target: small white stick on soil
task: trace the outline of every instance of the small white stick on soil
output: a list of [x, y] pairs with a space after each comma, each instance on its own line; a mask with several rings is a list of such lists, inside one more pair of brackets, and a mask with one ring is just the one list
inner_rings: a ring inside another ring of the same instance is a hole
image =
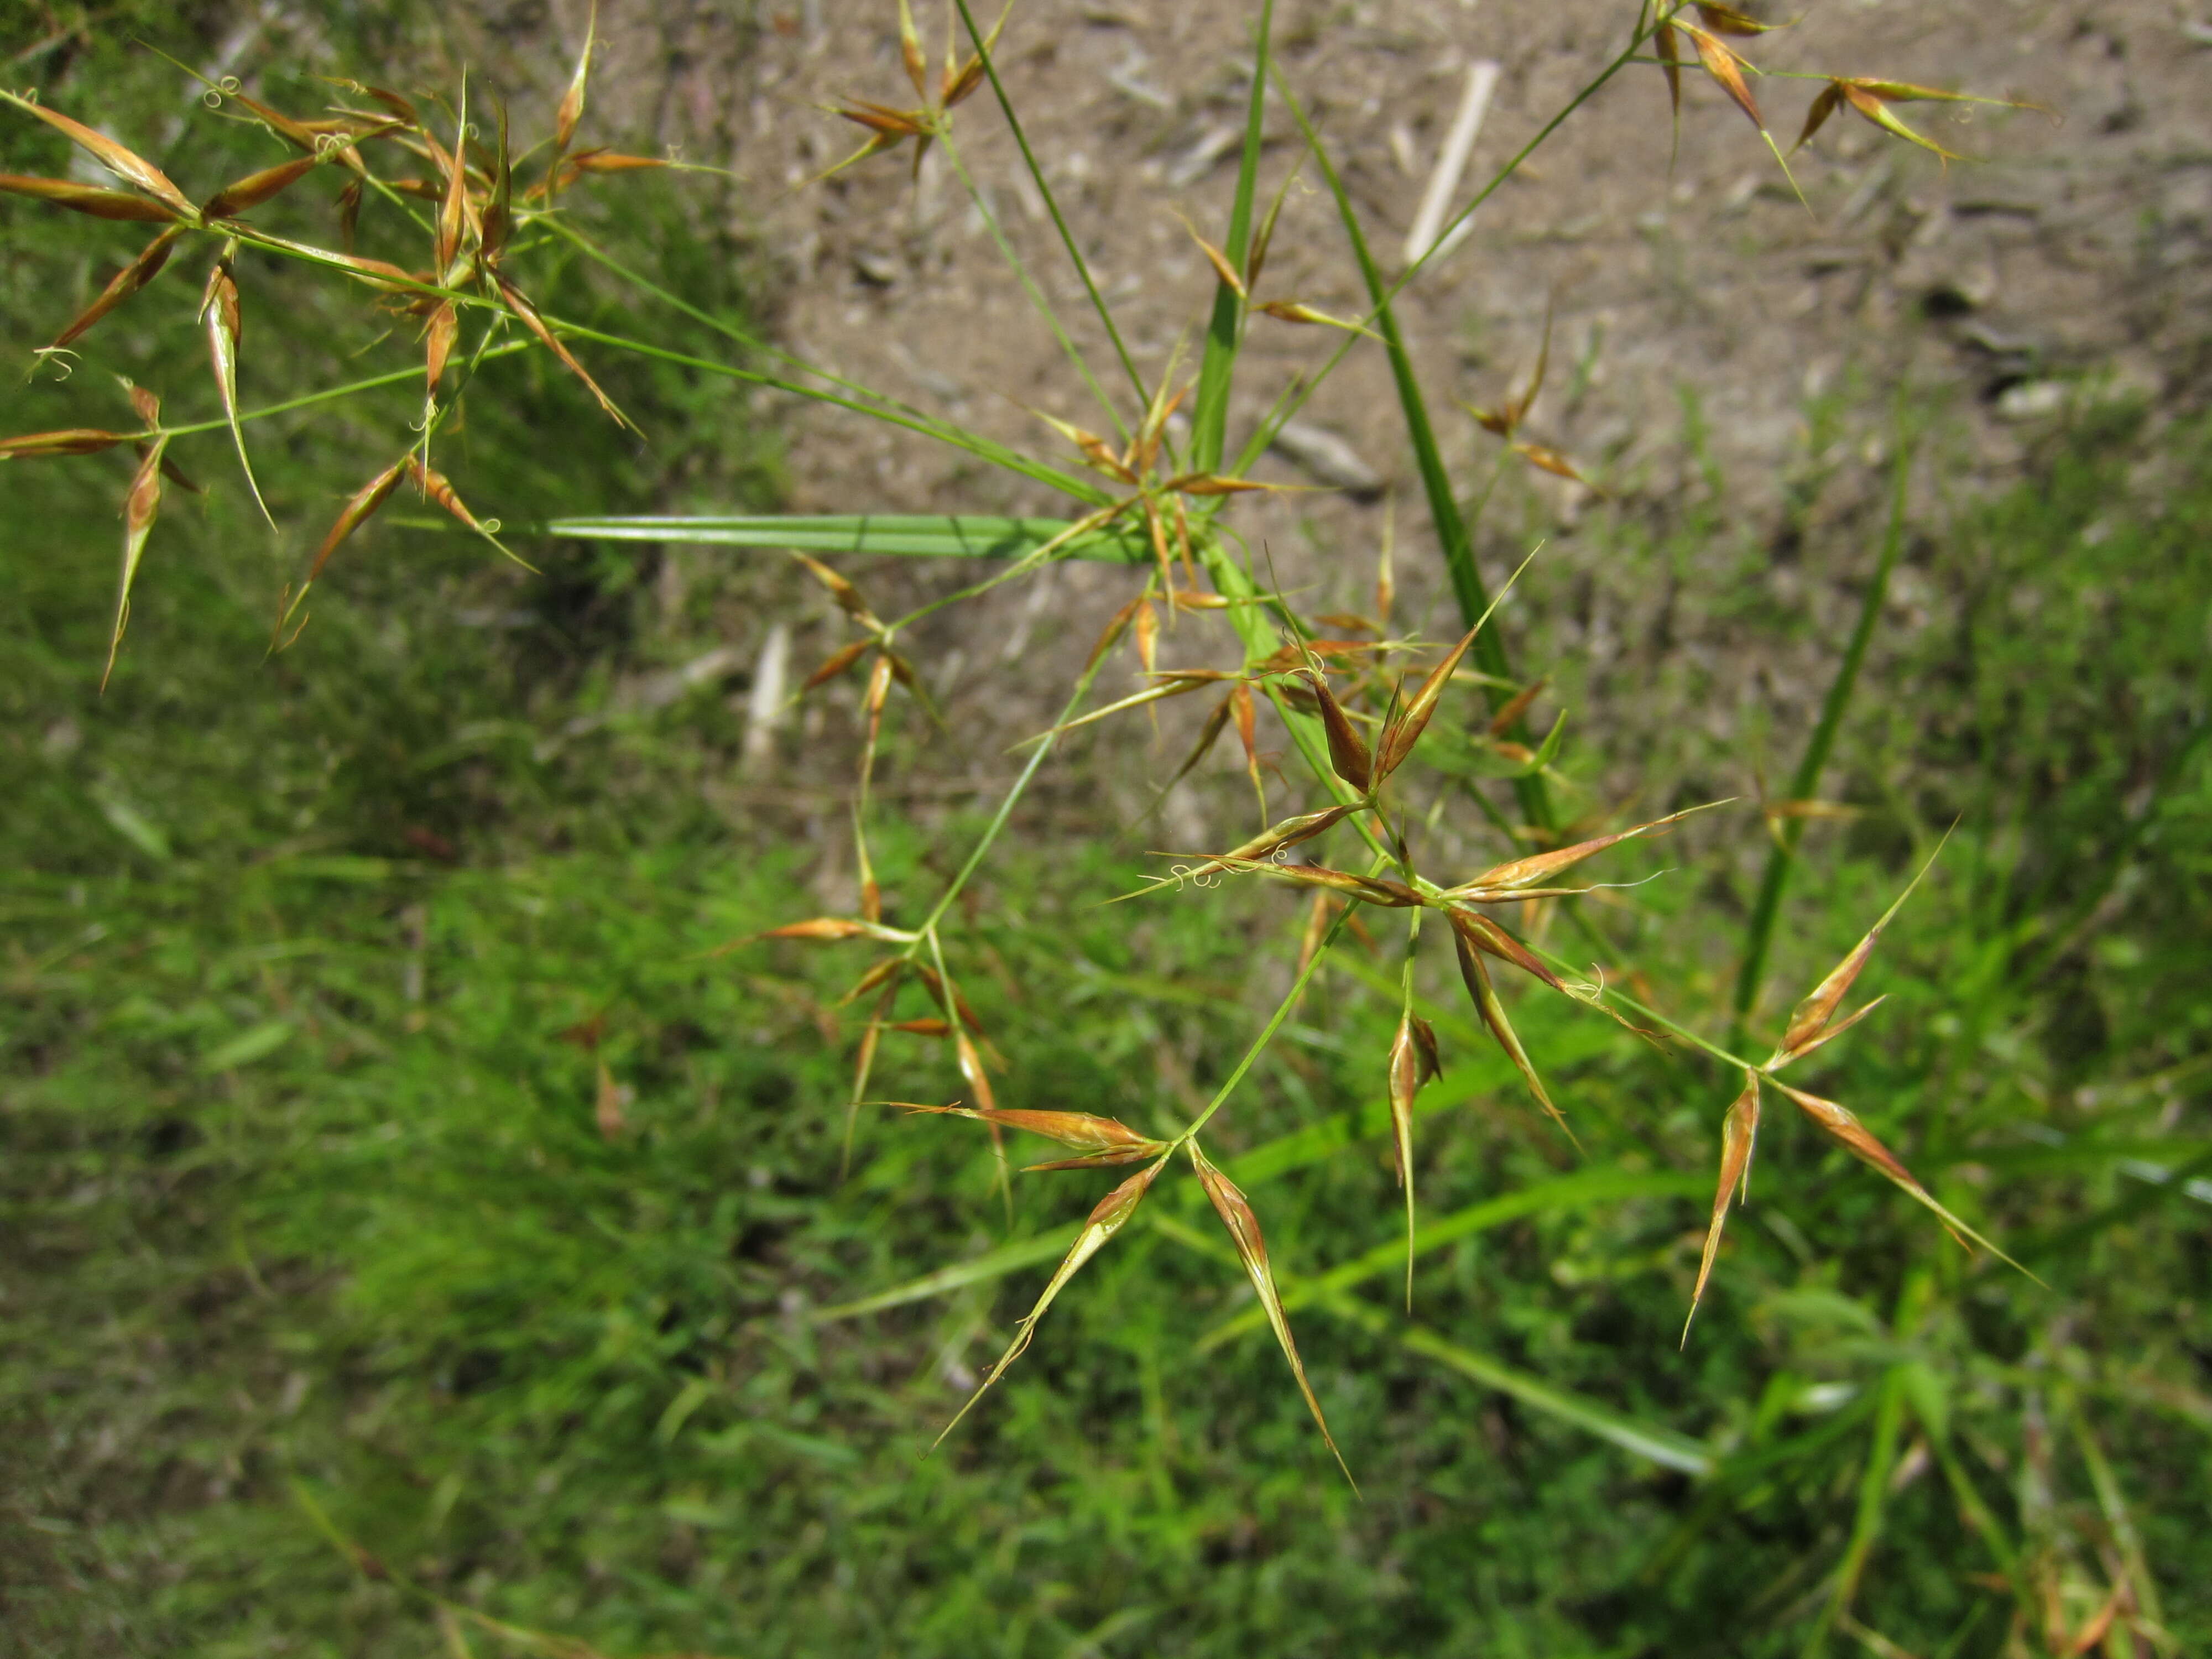
[[1404, 248], [1404, 262], [1410, 266], [1431, 250], [1449, 212], [1501, 70], [1498, 64], [1488, 59], [1471, 63], [1461, 105], [1441, 150]]

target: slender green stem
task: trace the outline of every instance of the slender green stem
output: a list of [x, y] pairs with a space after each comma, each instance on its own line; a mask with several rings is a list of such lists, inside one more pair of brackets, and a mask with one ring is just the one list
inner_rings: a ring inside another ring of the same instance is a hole
[[[920, 413], [881, 406], [780, 377], [608, 333], [548, 314], [543, 320], [556, 331], [617, 349], [750, 384], [758, 385], [851, 411], [927, 436], [1097, 507], [1110, 499], [1103, 487], [1026, 457], [1000, 444]], [[483, 295], [393, 276], [370, 276], [341, 256], [308, 245], [245, 232], [234, 226], [228, 233], [265, 252], [336, 270], [362, 281], [387, 282], [412, 292], [453, 301], [457, 306], [478, 307], [507, 315], [507, 307]]]
[[1097, 485], [1024, 456], [991, 441], [930, 419], [908, 416], [771, 375], [635, 340], [548, 316], [547, 325], [570, 337], [724, 378], [767, 386], [856, 413], [929, 436], [1097, 507], [1111, 498]]
[[1103, 297], [1060, 210], [1046, 174], [1032, 152], [1024, 131], [1000, 78], [994, 58], [969, 7], [968, 0], [954, 0], [1031, 179], [1037, 188], [1065, 248], [1141, 404], [1148, 398], [1145, 384], [1121, 335]]
[[[1456, 228], [1510, 179], [1532, 154], [1554, 133], [1563, 123], [1633, 59], [1635, 52], [1656, 26], [1647, 14], [1642, 16], [1627, 47], [1613, 59], [1540, 129], [1477, 192], [1468, 205], [1441, 229], [1437, 241], [1383, 290], [1382, 303], [1387, 303], [1425, 270], [1431, 257]], [[1248, 446], [1246, 465], [1262, 453], [1281, 427], [1296, 416], [1363, 337], [1349, 333], [1318, 370], [1285, 391]], [[1379, 306], [1363, 320], [1363, 326], [1373, 326], [1379, 319]], [[1278, 81], [1288, 98], [1289, 89], [1279, 72]]]
[[1253, 1066], [1299, 1000], [1304, 988], [1348, 922], [1355, 906], [1346, 903], [1260, 1033], [1202, 1111], [1174, 1139], [1174, 1147], [1189, 1144], [1226, 1101]]
[[[1340, 216], [1374, 307], [1372, 320], [1384, 343], [1404, 419], [1449, 577], [1464, 621], [1478, 629], [1473, 653], [1479, 668], [1494, 679], [1510, 682], [1512, 673], [1498, 629], [1485, 619], [1491, 608], [1490, 596], [1475, 561], [1469, 531], [1443, 464], [1413, 364], [1390, 303], [1389, 295], [1344, 184], [1300, 102], [1285, 88], [1285, 97], [1299, 125], [1339, 209]], [[1526, 817], [1540, 830], [1554, 828], [1547, 791], [1540, 776], [1532, 774], [1514, 779], [1514, 790]], [[1504, 707], [1512, 694], [1503, 685], [1485, 685], [1492, 710]]]
[[[421, 380], [424, 371], [419, 364], [409, 368], [301, 396], [252, 410], [241, 410], [238, 417], [240, 423], [266, 418], [387, 386]], [[160, 427], [145, 435], [150, 438], [184, 436], [228, 429], [228, 420], [217, 418]], [[489, 349], [482, 355], [485, 360], [510, 356], [530, 349], [530, 343], [517, 340]]]
[[[1218, 284], [1194, 404], [1191, 465], [1200, 472], [1217, 471], [1224, 453], [1229, 398], [1245, 314], [1245, 299], [1225, 281]], [[1239, 170], [1224, 254], [1232, 270], [1243, 270], [1249, 246], [1258, 164], [1263, 141], [1265, 95], [1272, 63], [1270, 50], [1273, 0], [1262, 0], [1256, 33], [1251, 94]]]
[[1020, 257], [1006, 236], [993, 206], [969, 172], [961, 154], [948, 134], [942, 134], [939, 141], [952, 163], [993, 240], [1035, 309], [1048, 325], [1066, 357], [1126, 443], [1130, 430]]
[[[1912, 446], [1909, 434], [1901, 434], [1893, 468], [1889, 518], [1875, 568], [1865, 590], [1852, 635], [1826, 694], [1816, 726], [1791, 782], [1791, 801], [1814, 799], [1884, 602], [1889, 579], [1902, 546]], [[1757, 1003], [1779, 910], [1804, 828], [1804, 819], [1790, 817], [1781, 820], [1747, 927], [1746, 944], [1735, 988], [1730, 1042], [1739, 1047], [1744, 1041]]]
[[931, 418], [924, 411], [888, 394], [810, 362], [687, 301], [625, 265], [559, 215], [538, 216], [536, 222], [544, 223], [598, 264], [680, 313], [733, 341], [798, 371], [913, 417], [927, 421]]
[[1103, 654], [1081, 674], [1052, 732], [1036, 745], [1030, 757], [1005, 797], [970, 854], [916, 932], [930, 934], [955, 902], [1006, 824], [1015, 807], [1055, 744], [1056, 727], [1076, 712], [1105, 661]]
[[[1652, 1022], [1688, 1046], [1698, 1049], [1731, 1069], [1736, 1074], [1761, 1068], [1726, 1048], [1714, 1042], [1625, 993], [1606, 984], [1587, 998], [1577, 997], [1598, 1006], [1606, 998]], [[1565, 974], [1577, 972], [1577, 966], [1569, 959], [1528, 939], [1522, 941], [1531, 952]]]

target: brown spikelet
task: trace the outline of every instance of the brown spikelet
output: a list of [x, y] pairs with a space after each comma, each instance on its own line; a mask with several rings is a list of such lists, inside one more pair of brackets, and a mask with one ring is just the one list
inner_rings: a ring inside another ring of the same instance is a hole
[[1445, 688], [1474, 640], [1477, 630], [1470, 629], [1425, 678], [1412, 696], [1398, 708], [1385, 726], [1378, 743], [1374, 774], [1378, 781], [1392, 774], [1409, 755], [1432, 718]]
[[45, 201], [80, 213], [110, 221], [170, 223], [179, 216], [167, 205], [129, 193], [58, 179], [0, 173], [0, 191]]
[[[1131, 1130], [1116, 1120], [1089, 1114], [1019, 1109], [969, 1108], [955, 1103], [944, 1106], [890, 1102], [908, 1113], [956, 1115], [1037, 1134], [1093, 1156], [1085, 1165], [1137, 1162], [1166, 1150], [1165, 1143]], [[932, 1035], [949, 1034], [949, 1025]]]
[[1449, 896], [1471, 898], [1480, 902], [1486, 895], [1506, 896], [1528, 890], [1589, 857], [1617, 843], [1661, 830], [1696, 811], [1724, 803], [1710, 803], [1705, 806], [1687, 809], [1620, 832], [1585, 841], [1560, 849], [1511, 860], [1497, 866], [1449, 890]]
[[1512, 1026], [1492, 985], [1480, 952], [1471, 947], [1466, 933], [1455, 926], [1454, 932], [1455, 945], [1462, 975], [1480, 1017], [1541, 1107], [1575, 1145], [1579, 1145], [1559, 1109], [1553, 1103]]
[[1115, 1187], [1090, 1213], [1076, 1239], [1027, 1316], [1019, 1322], [1012, 1340], [968, 1401], [932, 1444], [940, 1443], [1026, 1349], [1042, 1317], [1073, 1276], [1129, 1222], [1162, 1166], [1157, 1162]]
[[306, 581], [311, 586], [336, 550], [380, 508], [404, 474], [410, 459], [404, 455], [366, 483], [349, 500], [316, 551]]
[[228, 218], [246, 211], [273, 198], [320, 165], [320, 157], [310, 155], [257, 172], [227, 185], [204, 204], [200, 213], [207, 221]]
[[1508, 931], [1489, 918], [1468, 910], [1452, 908], [1446, 913], [1452, 927], [1463, 937], [1469, 948], [1508, 963], [1525, 971], [1554, 990], [1565, 989], [1557, 975]]
[[197, 216], [193, 204], [161, 170], [119, 143], [51, 108], [9, 92], [0, 91], [0, 99], [60, 131], [106, 169], [166, 205], [179, 217], [190, 221]]
[[1744, 60], [1734, 50], [1705, 29], [1678, 21], [1674, 26], [1689, 38], [1705, 69], [1759, 131], [1765, 131], [1765, 122], [1743, 74]]
[[1389, 1053], [1388, 1072], [1389, 1096], [1393, 1132], [1394, 1164], [1404, 1194], [1407, 1235], [1406, 1306], [1412, 1310], [1416, 1208], [1413, 1159], [1413, 1131], [1414, 1097], [1424, 1081], [1440, 1073], [1433, 1030], [1408, 1012], [1402, 1016]]
[[1942, 842], [1858, 943], [1797, 1006], [1767, 1066], [1771, 1072], [1813, 1050], [1870, 1012], [1872, 1003], [1861, 1009], [1841, 1024], [1834, 1024], [1836, 1013], [1868, 963], [1883, 933], [1929, 872], [1943, 848]]
[[118, 600], [108, 654], [100, 684], [102, 693], [113, 670], [129, 617], [131, 592], [159, 507], [161, 492], [162, 458], [167, 439], [156, 437], [146, 447], [125, 498], [124, 514], [125, 533]]
[[0, 439], [0, 460], [75, 456], [94, 453], [132, 441], [130, 434], [91, 428], [68, 428]]
[[614, 403], [557, 337], [528, 300], [505, 276], [495, 276], [496, 286], [511, 311], [540, 342], [551, 350], [567, 369], [586, 386], [604, 411], [618, 424], [635, 434], [640, 430]]
[[1356, 1492], [1357, 1486], [1328, 1426], [1324, 1414], [1308, 1379], [1278, 1291], [1258, 1218], [1241, 1190], [1208, 1159], [1194, 1140], [1186, 1146], [1203, 1188], [1222, 1221], [1245, 1268], [1303, 1396], [1328, 1448]]
[[259, 489], [246, 445], [238, 405], [237, 374], [242, 337], [242, 319], [238, 290], [227, 253], [212, 269], [202, 301], [201, 317], [207, 333], [210, 365], [217, 386], [219, 398], [251, 495], [272, 531], [276, 528], [275, 520]]
[[1334, 772], [1348, 784], [1364, 793], [1374, 781], [1374, 760], [1368, 745], [1328, 685], [1326, 675], [1316, 667], [1303, 672], [1317, 700]]
[[872, 643], [869, 639], [853, 641], [834, 653], [812, 672], [802, 684], [800, 690], [801, 695], [846, 673]]
[[1493, 738], [1504, 738], [1520, 723], [1536, 698], [1549, 683], [1547, 678], [1540, 678], [1523, 687], [1497, 711], [1488, 724], [1487, 733]]
[[185, 233], [185, 226], [173, 225], [161, 231], [137, 256], [108, 283], [100, 295], [51, 343], [54, 349], [66, 347], [85, 333], [100, 319], [150, 283], [165, 266], [175, 243]]
[[1215, 273], [1219, 283], [1232, 290], [1241, 300], [1248, 295], [1244, 278], [1229, 261], [1222, 251], [1201, 234], [1186, 221], [1185, 228]]
[[790, 556], [811, 574], [830, 593], [841, 610], [872, 631], [878, 631], [881, 626], [854, 586], [833, 568], [808, 555], [793, 550]]
[[1684, 1345], [1714, 1266], [1732, 1198], [1740, 1188], [1747, 1192], [1747, 1177], [1759, 1124], [1760, 1103], [1759, 1079], [1756, 1073], [1746, 1070], [1744, 1088], [1728, 1111], [1723, 1126], [1723, 1143], [1718, 1179], [1706, 1238], [1682, 1338]]

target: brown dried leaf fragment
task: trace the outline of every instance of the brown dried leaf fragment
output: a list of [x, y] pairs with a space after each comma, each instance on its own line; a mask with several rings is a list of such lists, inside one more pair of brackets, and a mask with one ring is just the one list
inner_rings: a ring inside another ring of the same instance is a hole
[[1326, 1423], [1325, 1417], [1308, 1379], [1274, 1280], [1262, 1233], [1255, 1215], [1242, 1191], [1208, 1159], [1194, 1140], [1186, 1146], [1200, 1182], [1228, 1232], [1251, 1281], [1303, 1396], [1331, 1452], [1356, 1492], [1357, 1486]]
[[1094, 1207], [1073, 1245], [1029, 1313], [1019, 1323], [1012, 1342], [973, 1395], [933, 1443], [933, 1450], [1028, 1347], [1038, 1322], [1072, 1278], [1129, 1222], [1162, 1166], [1157, 1163], [1121, 1182]]
[[627, 1091], [617, 1082], [606, 1063], [602, 1060], [598, 1063], [594, 1113], [595, 1123], [604, 1139], [611, 1143], [620, 1139], [628, 1127], [624, 1109]]
[[1719, 1176], [1700, 1264], [1681, 1340], [1684, 1346], [1715, 1262], [1732, 1198], [1740, 1189], [1747, 1197], [1747, 1177], [1759, 1119], [1760, 1091], [1758, 1073], [1746, 1070], [1744, 1087], [1724, 1117]]

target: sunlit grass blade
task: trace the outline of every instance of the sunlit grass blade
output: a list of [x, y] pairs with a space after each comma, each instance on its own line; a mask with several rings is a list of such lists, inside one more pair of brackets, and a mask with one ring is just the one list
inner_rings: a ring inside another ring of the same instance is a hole
[[1607, 1441], [1640, 1458], [1696, 1478], [1713, 1474], [1717, 1460], [1705, 1444], [1662, 1425], [1641, 1422], [1599, 1401], [1547, 1383], [1424, 1327], [1400, 1322], [1345, 1293], [1318, 1298], [1320, 1305], [1382, 1336], [1395, 1335], [1404, 1347], [1513, 1399], [1539, 1413]]
[[907, 515], [888, 514], [821, 516], [658, 515], [569, 517], [549, 520], [539, 527], [544, 533], [576, 539], [664, 542], [872, 555], [1017, 561], [1066, 536], [1056, 551], [1073, 559], [1127, 564], [1148, 562], [1151, 550], [1138, 536], [1117, 526], [1067, 538], [1077, 520], [983, 515]]

